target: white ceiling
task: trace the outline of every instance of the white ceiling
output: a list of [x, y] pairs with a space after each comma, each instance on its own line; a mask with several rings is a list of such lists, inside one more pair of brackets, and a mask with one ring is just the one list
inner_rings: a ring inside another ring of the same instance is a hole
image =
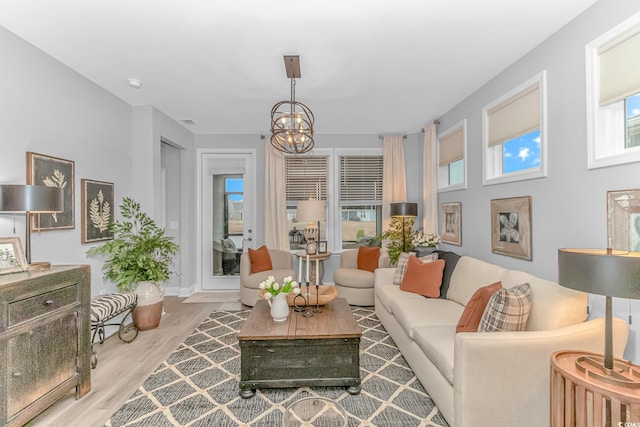
[[[591, 5], [597, 0], [302, 0], [1, 0], [0, 5], [0, 24], [131, 105], [153, 105], [174, 119], [192, 118], [197, 124], [187, 126], [196, 133], [264, 133], [269, 131], [272, 104], [289, 98], [290, 83], [285, 74], [283, 54], [300, 55], [302, 78], [297, 81], [296, 98], [314, 111], [316, 133], [412, 133], [443, 114]], [[144, 85], [138, 91], [127, 86], [127, 78], [139, 78]]]

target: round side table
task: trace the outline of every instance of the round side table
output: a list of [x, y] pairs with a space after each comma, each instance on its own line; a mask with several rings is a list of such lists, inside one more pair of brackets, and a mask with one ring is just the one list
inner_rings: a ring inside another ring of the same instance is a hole
[[[312, 255], [308, 255], [309, 265], [308, 264], [310, 278], [309, 282], [312, 286], [316, 284], [316, 270], [319, 270], [318, 274], [319, 280], [318, 284], [322, 284], [322, 280], [324, 273], [324, 260], [329, 259], [333, 253], [329, 252], [321, 253], [317, 253]], [[307, 253], [304, 251], [299, 251], [295, 253], [299, 263], [296, 269], [296, 273], [302, 272], [302, 277], [298, 277], [298, 282], [301, 283], [305, 282], [306, 271]], [[316, 269], [316, 264], [318, 268]]]
[[348, 422], [348, 416], [345, 410], [337, 403], [329, 399], [321, 397], [307, 397], [299, 400], [290, 405], [285, 412], [283, 418], [283, 427], [314, 426], [325, 426], [346, 427]]

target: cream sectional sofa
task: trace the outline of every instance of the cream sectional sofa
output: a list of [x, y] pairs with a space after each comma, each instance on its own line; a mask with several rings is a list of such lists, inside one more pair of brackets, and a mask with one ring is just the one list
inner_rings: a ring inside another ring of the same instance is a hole
[[[500, 426], [537, 427], [549, 425], [550, 408], [550, 353], [560, 349], [579, 349], [602, 353], [604, 346], [604, 319], [586, 320], [587, 295], [520, 271], [510, 270], [467, 256], [459, 256], [451, 252], [438, 251], [445, 264], [443, 283], [444, 294], [438, 299], [429, 299], [418, 294], [402, 291], [399, 286], [393, 284], [394, 268], [382, 268], [375, 271], [375, 308], [376, 314], [421, 382], [450, 425], [456, 427]], [[504, 289], [527, 282], [531, 285], [532, 305], [526, 329], [522, 332], [455, 332], [456, 326], [466, 304], [476, 289], [501, 280]], [[614, 356], [620, 357], [627, 342], [628, 326], [623, 320], [614, 318]]]

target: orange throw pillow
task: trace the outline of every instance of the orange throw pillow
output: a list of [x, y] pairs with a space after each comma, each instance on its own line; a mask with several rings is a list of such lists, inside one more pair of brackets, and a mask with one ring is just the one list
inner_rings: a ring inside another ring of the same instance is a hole
[[272, 270], [273, 268], [269, 252], [266, 246], [264, 245], [259, 248], [255, 250], [251, 248], [248, 249], [249, 256], [251, 264], [251, 272], [255, 273]]
[[456, 328], [456, 332], [477, 332], [482, 317], [486, 307], [492, 295], [502, 288], [502, 284], [499, 280], [498, 282], [477, 289], [468, 302], [460, 318]]
[[360, 246], [358, 250], [357, 261], [357, 269], [364, 270], [374, 272], [378, 267], [380, 252], [380, 247], [370, 247]]
[[442, 283], [443, 271], [445, 264], [445, 260], [438, 260], [426, 263], [421, 262], [416, 256], [409, 257], [406, 271], [399, 288], [404, 291], [413, 292], [431, 298], [438, 298], [440, 295], [440, 288]]

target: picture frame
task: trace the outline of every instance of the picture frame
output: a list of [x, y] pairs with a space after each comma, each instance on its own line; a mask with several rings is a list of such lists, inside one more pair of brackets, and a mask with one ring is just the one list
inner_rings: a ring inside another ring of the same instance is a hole
[[531, 212], [532, 200], [531, 196], [524, 196], [522, 197], [495, 199], [491, 200], [491, 248], [493, 253], [529, 260], [532, 260], [532, 231]]
[[20, 240], [18, 237], [0, 237], [0, 275], [26, 271], [28, 266]]
[[112, 240], [114, 237], [114, 233], [109, 227], [114, 218], [114, 183], [99, 181], [88, 179], [81, 179], [81, 204], [82, 208], [81, 225], [82, 229], [81, 238], [81, 243], [90, 243], [99, 241]]
[[60, 212], [31, 215], [31, 231], [46, 231], [64, 229], [71, 229], [75, 228], [75, 206], [74, 202], [75, 162], [73, 161], [50, 156], [32, 152], [27, 152], [27, 184], [32, 185], [41, 185], [62, 188], [64, 195], [64, 210]]
[[318, 241], [318, 253], [327, 253], [327, 241]]
[[459, 246], [461, 246], [461, 202], [441, 203], [441, 227], [440, 238], [442, 242]]
[[640, 251], [640, 189], [634, 189], [630, 190], [607, 191], [607, 247], [615, 250], [632, 251]]

